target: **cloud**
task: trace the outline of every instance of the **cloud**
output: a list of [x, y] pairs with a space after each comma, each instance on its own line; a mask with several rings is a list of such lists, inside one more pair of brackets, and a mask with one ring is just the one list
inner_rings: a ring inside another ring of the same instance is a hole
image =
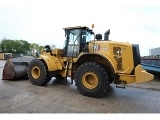
[[151, 2], [146, 1], [144, 2], [134, 0], [128, 1], [123, 0], [119, 1], [119, 0], [108, 1], [104, 0], [100, 1], [96, 0], [92, 1], [81, 0], [74, 1], [76, 0], [58, 0], [53, 2], [52, 0], [30, 1], [20, 1], [16, 0], [13, 2], [6, 0], [2, 0], [0, 6], [0, 21], [0, 39], [4, 37], [11, 39], [22, 39], [42, 45], [47, 44], [54, 44], [59, 47], [63, 46], [64, 40], [64, 32], [62, 28], [70, 26], [85, 25], [90, 27], [93, 22], [95, 25], [94, 31], [103, 35], [106, 30], [111, 29], [110, 39], [112, 40], [132, 43], [139, 44], [140, 46], [141, 55], [149, 55], [149, 49], [156, 47], [159, 47], [160, 43], [159, 41], [160, 35], [160, 8], [155, 6], [159, 4], [154, 0]]

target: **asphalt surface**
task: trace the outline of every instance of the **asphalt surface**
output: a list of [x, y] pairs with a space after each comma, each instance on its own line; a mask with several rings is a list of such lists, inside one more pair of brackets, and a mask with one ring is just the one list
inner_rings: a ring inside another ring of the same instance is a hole
[[[140, 84], [133, 84], [127, 85], [126, 89], [116, 88], [116, 85], [112, 84], [110, 90], [104, 97], [100, 98], [94, 98], [88, 97], [81, 95], [74, 84], [65, 84], [64, 81], [57, 80], [53, 78], [47, 85], [42, 87], [40, 86], [35, 86], [31, 84], [29, 80], [18, 80], [12, 81], [4, 80], [0, 80], [0, 109], [0, 113], [160, 113], [160, 80], [154, 80]], [[0, 79], [2, 78], [3, 64], [4, 66], [5, 61], [0, 60]]]

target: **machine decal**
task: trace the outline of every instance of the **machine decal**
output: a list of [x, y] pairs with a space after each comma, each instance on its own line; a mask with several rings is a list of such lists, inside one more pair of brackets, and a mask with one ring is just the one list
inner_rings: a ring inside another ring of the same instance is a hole
[[102, 50], [109, 50], [109, 48], [102, 48]]

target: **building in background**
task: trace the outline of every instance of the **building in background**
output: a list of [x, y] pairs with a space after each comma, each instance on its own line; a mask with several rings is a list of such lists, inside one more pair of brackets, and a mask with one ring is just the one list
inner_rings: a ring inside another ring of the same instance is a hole
[[150, 48], [149, 55], [152, 56], [157, 56], [158, 55], [159, 57], [160, 53], [160, 47], [157, 48], [151, 49]]
[[0, 60], [6, 60], [10, 58], [23, 57], [23, 54], [19, 53], [1, 53], [0, 51]]
[[4, 60], [5, 58], [5, 53], [0, 53], [0, 60]]

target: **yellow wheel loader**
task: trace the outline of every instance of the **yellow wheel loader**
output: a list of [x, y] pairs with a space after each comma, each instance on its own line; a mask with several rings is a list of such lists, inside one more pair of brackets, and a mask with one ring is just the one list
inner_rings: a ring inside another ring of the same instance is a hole
[[58, 48], [53, 49], [48, 45], [46, 45], [44, 50], [42, 50], [40, 55], [38, 58], [34, 59], [30, 62], [29, 61], [28, 70], [27, 68], [29, 80], [35, 85], [41, 86], [47, 84], [51, 79], [53, 77], [59, 78], [59, 80], [65, 78], [70, 77], [73, 84], [73, 80], [74, 80], [78, 90], [84, 95], [92, 97], [100, 97], [106, 94], [110, 84], [113, 83], [118, 87], [125, 87], [125, 84], [145, 82], [146, 81], [152, 80], [154, 76], [151, 74], [146, 72], [146, 70], [142, 69], [142, 65], [140, 63], [140, 53], [138, 44], [133, 44], [113, 41], [109, 40], [110, 29], [104, 35], [104, 40], [101, 34], [96, 34], [92, 30], [85, 26], [77, 26], [75, 27], [70, 27], [64, 28], [65, 34], [64, 49], [56, 49]]

